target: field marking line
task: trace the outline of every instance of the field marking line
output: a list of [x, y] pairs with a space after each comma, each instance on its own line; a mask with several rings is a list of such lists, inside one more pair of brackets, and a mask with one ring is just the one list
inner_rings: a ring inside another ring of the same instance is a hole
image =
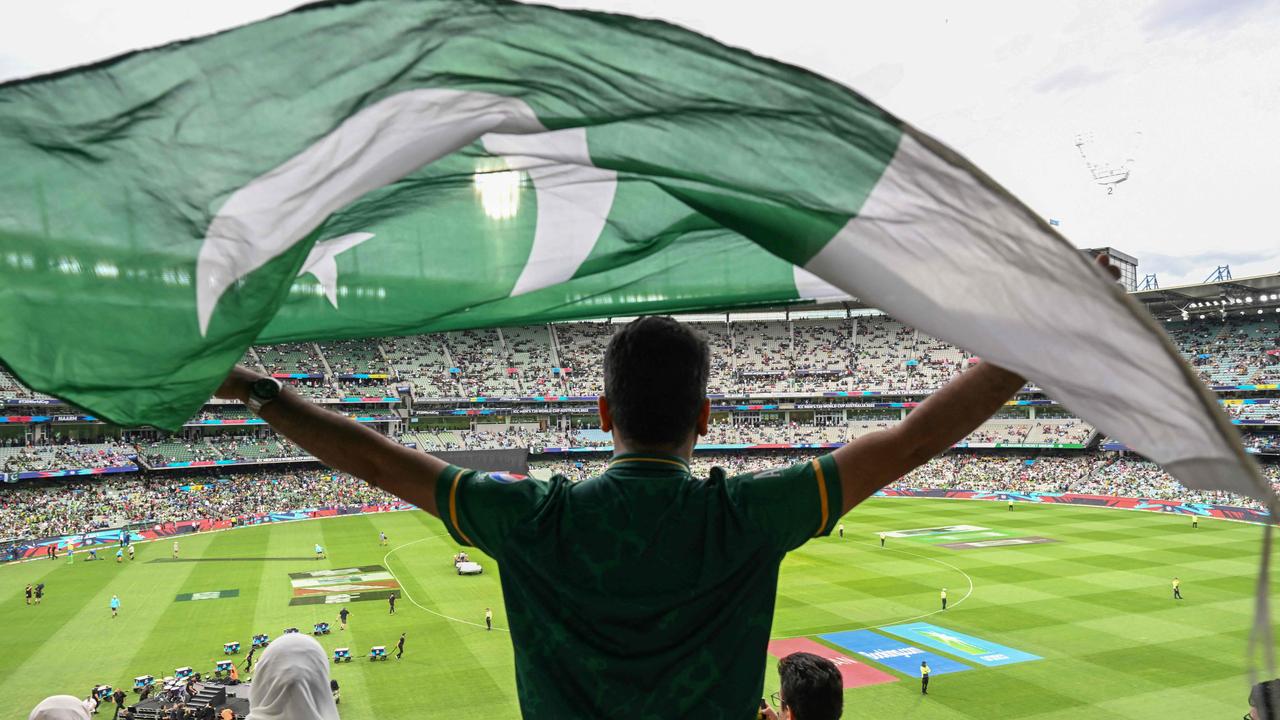
[[[400, 583], [397, 575], [389, 566], [388, 560], [391, 555], [406, 547], [422, 542], [444, 536], [448, 533], [440, 533], [403, 544], [389, 550], [384, 556], [383, 565], [399, 584], [403, 596], [420, 609], [444, 619], [480, 628], [486, 627], [485, 625], [446, 615], [426, 607], [414, 599], [403, 583]], [[492, 629], [504, 632], [510, 632], [509, 629], [494, 625]]]
[[[949, 603], [949, 608], [954, 608], [970, 597], [974, 591], [975, 587], [972, 577], [967, 573], [959, 568], [943, 560], [895, 548], [884, 547], [879, 549], [903, 554], [941, 564], [961, 574], [966, 580], [968, 587], [964, 595], [953, 603]], [[888, 626], [908, 623], [930, 617], [946, 611], [940, 608], [933, 611], [912, 617], [879, 624], [849, 629], [849, 631], [878, 629]], [[770, 640], [792, 639], [812, 637], [814, 633], [804, 635], [777, 637], [771, 637]]]

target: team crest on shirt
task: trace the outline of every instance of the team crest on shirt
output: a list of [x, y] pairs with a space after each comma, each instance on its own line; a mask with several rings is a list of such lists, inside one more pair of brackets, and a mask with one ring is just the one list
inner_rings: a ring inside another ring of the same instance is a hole
[[503, 472], [491, 472], [487, 475], [494, 481], [505, 484], [510, 484], [527, 479], [528, 476], [519, 474]]

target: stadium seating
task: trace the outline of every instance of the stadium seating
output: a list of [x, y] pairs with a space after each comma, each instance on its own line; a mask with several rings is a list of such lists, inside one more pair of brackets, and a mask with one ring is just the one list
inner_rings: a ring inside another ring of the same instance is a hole
[[325, 373], [324, 362], [315, 343], [286, 343], [275, 345], [254, 347], [255, 352], [265, 371], [273, 373]]
[[336, 374], [369, 373], [388, 373], [389, 367], [383, 356], [378, 342], [365, 340], [344, 340], [340, 341], [329, 341], [319, 345], [331, 373]]
[[556, 324], [552, 326], [556, 338], [561, 367], [569, 369], [565, 375], [565, 385], [568, 395], [597, 395], [603, 393], [602, 354], [615, 327], [608, 323], [588, 322]]
[[496, 396], [512, 396], [520, 394], [518, 375], [513, 372], [503, 347], [498, 331], [494, 329], [484, 329], [449, 333], [444, 337], [456, 367], [460, 370], [458, 380], [464, 397], [491, 395]]
[[501, 332], [508, 352], [510, 366], [517, 368], [524, 393], [535, 395], [560, 395], [564, 389], [561, 379], [552, 373], [553, 364], [550, 332], [546, 326], [502, 328]]
[[402, 383], [408, 383], [415, 398], [460, 397], [462, 393], [454, 376], [447, 371], [453, 366], [441, 337], [433, 335], [383, 339], [382, 344], [392, 367]]

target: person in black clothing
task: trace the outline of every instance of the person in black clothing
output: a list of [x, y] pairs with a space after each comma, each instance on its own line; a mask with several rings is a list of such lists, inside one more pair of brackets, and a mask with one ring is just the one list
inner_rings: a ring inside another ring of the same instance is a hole
[[33, 594], [33, 589], [32, 585], [28, 583], [25, 588], [25, 605], [31, 605]]
[[251, 648], [246, 658], [245, 671], [247, 674], [250, 670], [253, 662], [254, 654], [256, 650], [257, 646], [255, 645], [251, 645]]
[[397, 646], [397, 653], [396, 658], [397, 660], [401, 659], [404, 651], [405, 639], [405, 633], [402, 633], [398, 641]]
[[348, 617], [350, 613], [348, 609], [344, 607], [341, 610], [339, 614], [340, 620], [340, 629], [345, 631], [348, 621]]
[[389, 614], [395, 615], [395, 609], [396, 595], [393, 591], [388, 597], [389, 601]]
[[112, 698], [116, 706], [115, 712], [113, 715], [113, 720], [116, 720], [120, 715], [124, 707], [124, 704], [127, 696], [123, 689], [116, 689], [112, 696]]
[[44, 583], [38, 583], [35, 587], [35, 604], [37, 605], [41, 604], [44, 590]]

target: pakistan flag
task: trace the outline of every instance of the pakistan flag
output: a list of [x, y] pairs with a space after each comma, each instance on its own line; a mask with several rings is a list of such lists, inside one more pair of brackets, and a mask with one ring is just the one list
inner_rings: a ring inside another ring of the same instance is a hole
[[731, 308], [851, 294], [922, 330], [1023, 374], [1100, 428], [1199, 487], [1224, 487], [1263, 497], [1264, 486], [1219, 411], [1148, 317], [1060, 236], [968, 162], [846, 87], [661, 22], [489, 0], [367, 0], [315, 5], [235, 30], [0, 87], [0, 358], [24, 381], [119, 423], [175, 427], [196, 411], [251, 343], [377, 336], [609, 316]]

